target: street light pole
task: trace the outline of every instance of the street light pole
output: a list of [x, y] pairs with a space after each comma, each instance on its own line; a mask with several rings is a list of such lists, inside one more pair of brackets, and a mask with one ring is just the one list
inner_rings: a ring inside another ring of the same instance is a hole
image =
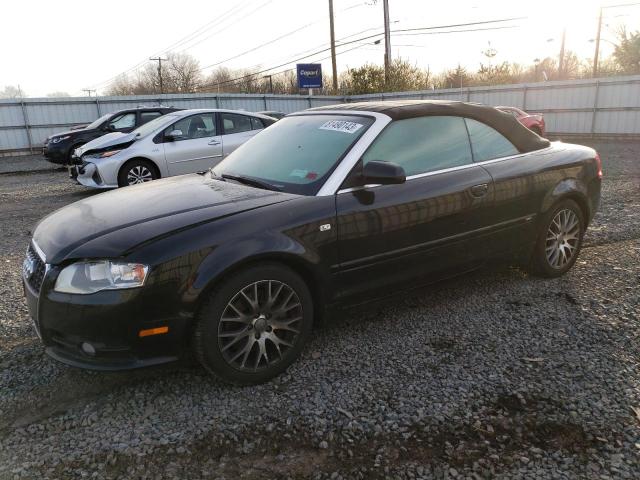
[[598, 73], [599, 49], [601, 33], [602, 19], [603, 11], [603, 7], [600, 7], [599, 12], [596, 40], [595, 41], [595, 49], [593, 65], [593, 70], [592, 75], [594, 79]]
[[262, 78], [268, 78], [269, 80], [269, 89], [271, 94], [273, 94], [273, 88], [272, 75], [267, 75]]
[[337, 67], [336, 62], [335, 38], [334, 27], [334, 19], [333, 4], [333, 0], [329, 0], [330, 27], [331, 53], [332, 62], [333, 88], [334, 94], [336, 94], [338, 89]]
[[383, 0], [384, 20], [384, 27], [385, 49], [385, 56], [384, 60], [385, 72], [385, 85], [388, 85], [390, 80], [389, 76], [390, 76], [391, 51], [390, 36], [390, 28], [389, 11], [388, 0]]
[[158, 70], [159, 80], [160, 94], [163, 94], [163, 88], [162, 67], [162, 61], [166, 61], [168, 59], [160, 57], [155, 57], [157, 58], [151, 58], [148, 60], [154, 61], [158, 61]]
[[566, 26], [563, 30], [561, 43], [561, 47], [559, 57], [558, 75], [559, 79], [562, 79], [564, 73], [565, 65], [565, 46], [566, 30]]

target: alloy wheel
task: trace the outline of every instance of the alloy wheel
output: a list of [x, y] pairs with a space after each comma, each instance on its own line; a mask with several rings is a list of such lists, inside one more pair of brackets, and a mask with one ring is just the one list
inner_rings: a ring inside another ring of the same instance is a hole
[[127, 174], [127, 182], [129, 185], [133, 185], [148, 182], [153, 180], [153, 175], [149, 168], [143, 165], [137, 165], [132, 167]]
[[223, 311], [218, 328], [218, 341], [220, 350], [226, 362], [233, 367], [242, 371], [255, 372], [269, 367], [281, 361], [288, 350], [294, 347], [301, 332], [303, 316], [302, 304], [296, 292], [286, 283], [275, 280], [260, 280], [246, 286], [233, 296]]
[[557, 269], [561, 269], [570, 262], [577, 250], [580, 240], [580, 221], [575, 212], [569, 209], [561, 209], [555, 216], [551, 222], [548, 229], [546, 238], [545, 251], [549, 265]]

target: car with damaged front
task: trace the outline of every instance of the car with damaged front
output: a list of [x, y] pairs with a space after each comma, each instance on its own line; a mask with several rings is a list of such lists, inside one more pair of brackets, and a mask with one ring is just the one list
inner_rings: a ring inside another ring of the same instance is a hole
[[70, 174], [71, 178], [88, 187], [106, 189], [133, 185], [171, 176], [205, 171], [215, 165], [249, 139], [277, 120], [264, 115], [240, 111], [217, 109], [191, 109], [174, 112], [156, 119], [129, 133], [113, 132], [75, 149], [73, 170]]
[[43, 156], [50, 162], [58, 164], [69, 165], [73, 162], [73, 154], [76, 149], [89, 142], [110, 133], [127, 133], [167, 113], [174, 112], [175, 108], [159, 106], [155, 107], [144, 107], [143, 106], [109, 113], [104, 115], [87, 125], [77, 125], [72, 127], [67, 131], [59, 132], [49, 136], [45, 139], [43, 147]]
[[459, 102], [399, 101], [322, 107], [288, 115], [240, 147], [208, 172], [164, 179], [86, 198], [48, 215], [35, 227], [23, 268], [24, 288], [31, 317], [49, 355], [67, 364], [94, 369], [125, 369], [173, 361], [192, 353], [208, 371], [227, 381], [244, 385], [266, 381], [286, 369], [300, 354], [315, 322], [339, 305], [382, 298], [390, 292], [415, 287], [480, 268], [495, 260], [518, 264], [543, 277], [557, 277], [567, 272], [577, 260], [585, 230], [599, 206], [602, 172], [600, 158], [592, 148], [545, 140], [496, 108]]

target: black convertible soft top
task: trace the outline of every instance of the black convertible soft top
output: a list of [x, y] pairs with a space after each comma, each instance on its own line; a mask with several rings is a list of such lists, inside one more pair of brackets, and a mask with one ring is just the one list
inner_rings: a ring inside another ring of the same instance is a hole
[[471, 103], [456, 101], [424, 100], [395, 100], [390, 101], [360, 102], [326, 106], [313, 108], [306, 111], [340, 110], [377, 112], [385, 114], [394, 120], [398, 120], [423, 116], [460, 116], [474, 119], [489, 125], [509, 139], [520, 152], [529, 152], [548, 147], [551, 143], [546, 139], [542, 138], [518, 122], [512, 115], [500, 111], [493, 107], [476, 103]]

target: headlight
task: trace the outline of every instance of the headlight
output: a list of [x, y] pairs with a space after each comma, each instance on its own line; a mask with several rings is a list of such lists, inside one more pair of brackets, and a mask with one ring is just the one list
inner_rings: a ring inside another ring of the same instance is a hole
[[117, 149], [119, 150], [112, 150], [99, 153], [92, 153], [85, 155], [84, 154], [84, 158], [94, 159], [107, 158], [115, 155], [121, 151], [123, 150], [121, 149]]
[[103, 290], [123, 289], [139, 287], [144, 284], [149, 268], [146, 264], [127, 263], [104, 260], [74, 263], [64, 268], [59, 275], [55, 284], [54, 290], [63, 293], [88, 294]]
[[70, 136], [63, 136], [61, 137], [55, 137], [51, 139], [51, 143], [52, 143], [56, 144], [61, 142], [62, 141], [66, 140], [70, 138]]

